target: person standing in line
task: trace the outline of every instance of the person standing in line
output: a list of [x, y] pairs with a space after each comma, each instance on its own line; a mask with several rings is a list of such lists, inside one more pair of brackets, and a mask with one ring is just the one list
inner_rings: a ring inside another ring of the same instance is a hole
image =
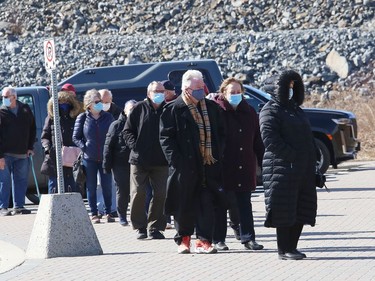
[[[163, 232], [166, 226], [166, 220], [163, 211], [165, 201], [168, 172], [167, 162], [161, 148], [159, 140], [159, 127], [160, 117], [165, 103], [164, 86], [159, 82], [153, 81], [148, 85], [147, 92], [147, 99], [136, 104], [126, 122], [123, 134], [127, 144], [131, 149], [129, 161], [131, 165], [130, 170], [130, 192], [131, 196], [130, 211], [130, 216], [133, 228], [137, 231], [137, 239], [145, 239], [149, 236], [152, 239], [165, 239]], [[151, 200], [149, 210], [147, 216], [145, 211], [146, 195], [146, 188], [150, 183], [153, 191], [153, 197]]]
[[[256, 186], [256, 173], [257, 165], [261, 166], [264, 150], [264, 148], [260, 134], [258, 117], [255, 111], [246, 101], [243, 97], [244, 89], [242, 82], [234, 78], [226, 78], [220, 86], [220, 94], [213, 99], [222, 108], [227, 132], [223, 161], [223, 187], [230, 205], [230, 208], [238, 210], [239, 220], [240, 239], [245, 249], [256, 250], [260, 250], [264, 247], [255, 241], [255, 234], [251, 200], [251, 192], [255, 190]], [[227, 210], [222, 208], [217, 208], [216, 213], [214, 239], [215, 247], [219, 250], [227, 250], [229, 249], [225, 242], [227, 231]]]
[[[49, 177], [48, 182], [48, 194], [57, 193], [57, 179], [56, 158], [55, 135], [53, 113], [53, 97], [47, 102], [47, 109], [48, 115], [47, 115], [41, 136], [41, 142], [45, 154], [45, 158], [41, 168], [41, 173], [46, 175]], [[81, 112], [81, 106], [78, 100], [68, 91], [62, 91], [58, 93], [58, 98], [62, 143], [63, 146], [71, 147], [76, 146], [72, 139], [73, 131], [76, 118]], [[64, 166], [63, 165], [64, 185], [65, 192], [77, 192], [80, 190], [76, 186], [73, 176], [73, 168]]]
[[277, 84], [277, 88], [272, 98], [262, 109], [260, 115], [260, 129], [263, 142], [265, 146], [265, 152], [263, 162], [263, 182], [265, 195], [266, 215], [265, 226], [276, 228], [277, 237], [278, 257], [283, 260], [297, 260], [305, 258], [305, 254], [297, 250], [297, 246], [304, 224], [314, 226], [316, 221], [317, 205], [317, 194], [315, 185], [316, 153], [314, 139], [308, 118], [300, 107], [304, 100], [304, 86], [301, 76], [293, 70], [286, 70], [280, 74]]
[[[110, 113], [111, 113], [115, 120], [118, 120], [122, 113], [123, 112], [120, 107], [115, 104], [112, 100], [113, 100], [111, 91], [107, 89], [102, 89], [98, 91], [100, 94], [103, 105], [103, 111]], [[97, 199], [98, 213], [99, 217], [103, 217], [102, 216], [105, 212], [105, 206], [102, 188], [100, 184], [98, 184], [97, 189]], [[118, 216], [117, 209], [117, 189], [114, 180], [112, 182], [112, 207], [111, 214], [114, 218]], [[98, 176], [99, 178], [99, 173]]]
[[190, 243], [195, 227], [197, 239], [195, 245], [195, 252], [208, 254], [218, 252], [212, 245], [212, 239], [214, 224], [214, 210], [217, 204], [217, 198], [222, 183], [221, 176], [222, 172], [221, 165], [225, 139], [225, 130], [219, 106], [212, 101], [205, 99], [203, 76], [201, 72], [196, 70], [187, 70], [182, 77], [182, 94], [172, 102], [167, 104], [161, 117], [160, 134], [160, 142], [169, 165], [169, 173], [165, 213], [174, 216], [175, 226], [177, 232], [174, 239], [178, 247], [178, 253], [183, 254], [190, 253]]
[[[2, 104], [0, 108], [0, 215], [5, 216], [20, 214], [29, 214], [32, 212], [24, 207], [28, 181], [29, 163], [28, 157], [34, 154], [33, 149], [36, 136], [36, 126], [34, 116], [29, 106], [17, 100], [17, 91], [12, 87], [5, 87], [2, 91]], [[13, 189], [13, 212], [8, 210], [10, 198], [10, 194]], [[22, 131], [22, 137], [19, 136]]]
[[112, 180], [112, 174], [105, 174], [102, 167], [103, 155], [103, 150], [107, 131], [114, 120], [113, 116], [109, 113], [103, 111], [103, 106], [101, 102], [100, 95], [98, 91], [94, 89], [86, 91], [84, 98], [84, 108], [86, 111], [77, 116], [73, 133], [73, 142], [83, 151], [83, 163], [86, 173], [86, 181], [87, 195], [91, 212], [93, 223], [100, 223], [100, 219], [98, 216], [96, 189], [97, 189], [97, 174], [100, 173], [100, 182], [103, 190], [103, 194], [106, 208], [106, 216], [107, 222], [114, 222], [115, 220], [111, 214]]
[[117, 211], [119, 219], [119, 223], [123, 226], [128, 226], [127, 213], [130, 191], [130, 165], [128, 162], [130, 153], [130, 149], [126, 144], [122, 134], [127, 118], [136, 103], [136, 100], [128, 100], [125, 104], [123, 113], [120, 115], [119, 119], [115, 121], [110, 125], [106, 138], [103, 155], [103, 168], [105, 173], [109, 174], [113, 172], [114, 179], [116, 187], [116, 191]]

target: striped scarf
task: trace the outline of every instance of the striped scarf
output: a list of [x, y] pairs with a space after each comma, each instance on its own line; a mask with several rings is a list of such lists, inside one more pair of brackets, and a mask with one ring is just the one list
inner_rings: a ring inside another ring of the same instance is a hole
[[202, 111], [202, 116], [197, 107], [187, 99], [183, 98], [188, 107], [193, 118], [198, 126], [199, 130], [200, 138], [200, 150], [203, 160], [203, 164], [211, 165], [217, 161], [213, 156], [212, 153], [211, 130], [211, 128], [207, 109], [205, 99], [199, 101]]

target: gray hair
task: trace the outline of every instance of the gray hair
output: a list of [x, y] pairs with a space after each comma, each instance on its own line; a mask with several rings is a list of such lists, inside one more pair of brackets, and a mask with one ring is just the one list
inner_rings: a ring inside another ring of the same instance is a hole
[[147, 90], [147, 94], [149, 94], [153, 85], [157, 84], [161, 84], [162, 83], [157, 81], [153, 81], [148, 85]]
[[95, 89], [91, 89], [91, 90], [86, 91], [85, 96], [84, 94], [83, 105], [85, 111], [92, 102], [95, 97], [99, 97], [97, 98], [101, 99], [100, 93]]
[[17, 93], [14, 87], [9, 86], [4, 88], [3, 87], [2, 94], [3, 94], [8, 91], [10, 92], [10, 94], [15, 96], [16, 97], [17, 97]]
[[133, 100], [129, 100], [125, 103], [124, 108], [124, 109], [129, 106], [132, 105], [136, 104], [138, 102], [136, 100], [132, 99]]
[[98, 91], [101, 96], [102, 97], [105, 93], [109, 93], [108, 94], [112, 100], [112, 94], [110, 90], [108, 89], [101, 89]]
[[197, 70], [188, 70], [183, 74], [182, 79], [181, 89], [184, 90], [189, 87], [190, 81], [193, 79], [198, 79], [203, 81], [203, 76], [201, 72]]

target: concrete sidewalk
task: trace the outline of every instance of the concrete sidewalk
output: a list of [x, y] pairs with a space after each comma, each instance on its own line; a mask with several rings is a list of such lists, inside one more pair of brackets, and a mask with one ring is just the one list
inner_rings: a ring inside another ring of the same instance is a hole
[[[261, 190], [255, 192], [252, 198], [257, 237], [257, 241], [265, 246], [264, 250], [255, 252], [246, 250], [236, 241], [230, 228], [228, 230], [227, 244], [231, 250], [213, 255], [190, 254], [186, 255], [177, 255], [177, 247], [173, 241], [174, 230], [166, 230], [166, 240], [153, 240], [139, 241], [135, 239], [135, 232], [129, 227], [121, 227], [118, 223], [93, 225], [104, 252], [102, 256], [93, 256], [58, 258], [42, 260], [27, 260], [21, 265], [0, 275], [0, 280], [121, 280], [217, 280], [375, 280], [375, 162], [357, 162], [353, 161], [341, 165], [339, 170], [329, 170], [327, 184], [331, 191], [318, 190], [319, 205], [317, 223], [314, 228], [306, 226], [303, 231], [299, 245], [300, 249], [307, 254], [308, 258], [300, 261], [282, 261], [277, 258], [275, 229], [263, 228], [264, 216], [264, 198]], [[0, 271], [8, 265], [9, 257], [15, 256], [22, 260], [32, 230], [35, 214], [9, 217], [0, 217], [0, 260]], [[21, 250], [16, 255], [13, 249], [4, 249], [4, 242], [13, 244]]]

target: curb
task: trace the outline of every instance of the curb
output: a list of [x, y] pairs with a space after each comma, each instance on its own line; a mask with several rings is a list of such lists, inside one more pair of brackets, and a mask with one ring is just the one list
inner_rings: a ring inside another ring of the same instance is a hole
[[4, 242], [5, 241], [0, 241], [0, 274], [7, 272], [20, 265], [25, 262], [25, 252], [19, 248], [10, 243]]

